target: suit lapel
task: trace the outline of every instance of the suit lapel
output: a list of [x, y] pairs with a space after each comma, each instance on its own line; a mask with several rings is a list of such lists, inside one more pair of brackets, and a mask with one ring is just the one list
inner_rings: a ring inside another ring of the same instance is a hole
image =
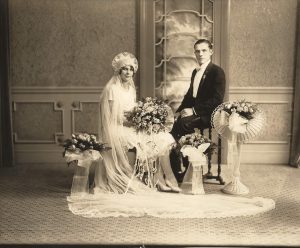
[[206, 78], [209, 71], [212, 66], [212, 65], [211, 61], [206, 68], [201, 79], [197, 94], [199, 93], [199, 91], [207, 81]]

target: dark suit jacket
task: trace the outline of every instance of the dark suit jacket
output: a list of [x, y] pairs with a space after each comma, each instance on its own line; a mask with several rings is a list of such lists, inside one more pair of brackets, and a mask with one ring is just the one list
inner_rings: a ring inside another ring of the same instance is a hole
[[193, 81], [196, 74], [196, 69], [192, 72], [191, 83], [189, 89], [185, 95], [183, 100], [176, 112], [179, 112], [185, 108], [193, 108], [196, 113], [196, 116], [200, 116], [202, 121], [205, 126], [210, 127], [210, 123], [211, 115], [215, 108], [223, 102], [225, 91], [225, 82], [226, 84], [225, 75], [223, 69], [213, 63], [209, 63], [204, 73], [200, 82], [196, 98], [193, 97]]

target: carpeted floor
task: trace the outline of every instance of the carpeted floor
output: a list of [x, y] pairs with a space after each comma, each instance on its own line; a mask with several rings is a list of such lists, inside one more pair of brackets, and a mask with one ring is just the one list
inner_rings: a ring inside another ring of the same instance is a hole
[[[189, 246], [300, 246], [300, 170], [283, 165], [242, 165], [242, 180], [251, 190], [249, 197], [260, 196], [273, 199], [276, 203], [276, 209], [256, 216], [215, 219], [163, 219], [150, 217], [90, 219], [74, 215], [69, 211], [66, 200], [72, 180], [73, 168], [65, 165], [41, 164], [32, 165], [25, 164], [12, 168], [0, 168], [0, 244], [4, 245], [15, 244], [76, 244], [129, 245], [146, 246], [150, 245]], [[206, 194], [215, 193], [220, 193], [221, 186], [217, 184], [204, 184]], [[229, 177], [223, 168], [225, 179]]]

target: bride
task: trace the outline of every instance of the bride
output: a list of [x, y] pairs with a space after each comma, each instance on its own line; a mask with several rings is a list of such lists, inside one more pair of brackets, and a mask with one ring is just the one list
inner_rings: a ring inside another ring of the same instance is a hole
[[133, 79], [134, 74], [137, 72], [138, 66], [137, 59], [130, 53], [124, 52], [117, 55], [112, 62], [112, 66], [114, 74], [106, 85], [100, 97], [100, 123], [99, 136], [101, 140], [113, 149], [102, 153], [103, 160], [96, 166], [95, 173], [95, 184], [94, 193], [101, 192], [125, 193], [130, 192], [134, 193], [138, 192], [151, 190], [135, 176], [136, 169], [134, 164], [130, 163], [128, 157], [128, 150], [133, 149], [137, 152], [137, 156], [147, 156], [147, 145], [153, 141], [154, 145], [158, 152], [158, 166], [157, 171], [154, 175], [154, 182], [159, 191], [167, 191], [180, 192], [175, 176], [172, 171], [169, 159], [169, 152], [175, 142], [172, 136], [167, 132], [161, 132], [152, 136], [137, 132], [126, 119], [126, 115], [133, 109], [136, 104], [136, 91]]

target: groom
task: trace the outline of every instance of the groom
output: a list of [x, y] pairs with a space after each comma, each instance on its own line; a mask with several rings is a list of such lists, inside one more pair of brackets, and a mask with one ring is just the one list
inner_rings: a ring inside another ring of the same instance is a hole
[[[225, 75], [223, 69], [211, 62], [211, 57], [213, 53], [213, 45], [209, 40], [201, 39], [194, 44], [194, 51], [198, 64], [198, 68], [194, 69], [192, 73], [190, 87], [185, 95], [181, 104], [177, 110], [175, 116], [176, 120], [170, 133], [172, 134], [174, 138], [178, 141], [180, 137], [186, 134], [193, 133], [195, 128], [204, 129], [211, 127], [210, 121], [212, 113], [216, 107], [222, 103], [223, 101], [225, 90]], [[180, 163], [176, 162], [171, 164], [176, 176], [180, 170]], [[174, 161], [171, 156], [171, 161]]]

